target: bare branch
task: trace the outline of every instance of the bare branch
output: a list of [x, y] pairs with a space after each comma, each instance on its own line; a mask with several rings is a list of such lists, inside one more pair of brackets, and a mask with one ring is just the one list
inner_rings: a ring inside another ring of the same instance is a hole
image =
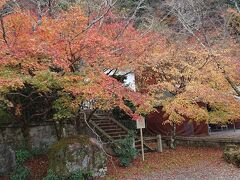
[[88, 26], [79, 33], [74, 36], [73, 39], [74, 39], [91, 28], [92, 27], [97, 23], [102, 20], [105, 16], [109, 14], [110, 11], [115, 5], [118, 1], [119, 0], [116, 0], [112, 3], [108, 3], [108, 7], [106, 11], [101, 15], [96, 18], [88, 24]]
[[120, 31], [117, 35], [115, 39], [118, 39], [124, 32], [127, 28], [128, 26], [131, 22], [136, 16], [137, 12], [142, 8], [142, 4], [143, 4], [145, 0], [143, 0], [139, 1], [139, 2], [132, 15], [128, 20], [125, 25], [122, 31]]

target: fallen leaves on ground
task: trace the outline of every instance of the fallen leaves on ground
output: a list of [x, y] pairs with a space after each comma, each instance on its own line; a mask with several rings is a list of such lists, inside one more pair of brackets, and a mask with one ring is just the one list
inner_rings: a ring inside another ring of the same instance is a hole
[[30, 176], [28, 176], [28, 180], [42, 180], [42, 178], [46, 176], [48, 168], [48, 157], [45, 155], [40, 155], [42, 156], [38, 156], [33, 158], [29, 160], [25, 163], [24, 162], [24, 166], [28, 168], [31, 172]]
[[240, 178], [240, 170], [232, 165], [225, 162], [222, 157], [222, 149], [206, 148], [182, 147], [177, 147], [175, 151], [170, 149], [166, 150], [162, 153], [155, 152], [153, 153], [145, 153], [145, 160], [143, 163], [140, 156], [135, 160], [131, 166], [126, 168], [118, 167], [118, 162], [114, 157], [113, 161], [109, 161], [108, 168], [108, 175], [105, 179], [111, 180], [112, 179], [122, 179], [126, 180], [141, 179], [148, 179], [152, 180], [157, 179], [210, 179], [223, 178], [228, 177], [232, 179], [236, 179]]
[[[145, 153], [145, 160], [146, 161], [142, 162], [140, 154], [135, 160], [130, 167], [119, 167], [118, 160], [114, 158], [108, 161], [108, 175], [104, 178], [99, 178], [99, 180], [155, 180], [176, 179], [180, 180], [191, 179], [197, 180], [220, 179], [240, 179], [240, 169], [232, 165], [225, 162], [222, 157], [222, 149], [206, 148], [182, 147], [177, 147], [176, 150], [169, 149], [165, 149], [163, 153], [156, 152], [150, 153]], [[47, 156], [39, 156], [34, 158], [27, 161], [24, 165], [31, 170], [31, 174], [28, 178], [28, 180], [40, 180], [46, 175], [48, 167], [48, 161]], [[6, 179], [0, 176], [0, 180], [6, 180]]]

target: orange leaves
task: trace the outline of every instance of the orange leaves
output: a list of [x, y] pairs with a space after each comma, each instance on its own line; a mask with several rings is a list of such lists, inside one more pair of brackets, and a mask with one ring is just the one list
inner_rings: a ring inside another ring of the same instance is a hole
[[13, 77], [9, 78], [11, 77], [8, 78], [4, 77], [5, 78], [1, 77], [0, 78], [0, 92], [6, 92], [10, 90], [8, 89], [13, 90], [17, 90], [15, 89], [23, 87], [23, 81], [19, 78]]
[[[8, 42], [8, 43], [10, 50], [13, 50], [16, 54], [20, 49], [17, 48], [22, 48], [26, 49], [29, 48], [34, 40], [32, 29], [34, 21], [30, 16], [25, 13], [21, 12], [22, 13], [16, 12], [13, 13], [8, 15], [3, 18], [5, 31], [6, 35], [6, 39]], [[1, 38], [3, 37], [1, 33]], [[30, 38], [31, 35], [33, 37]], [[0, 43], [3, 45], [5, 44]]]
[[26, 12], [16, 12], [4, 18], [4, 25], [7, 43], [2, 39], [0, 46], [1, 46], [1, 52], [4, 56], [2, 58], [7, 58], [6, 54], [10, 54], [17, 59], [22, 58], [20, 59], [26, 58], [36, 62], [32, 63], [33, 69], [38, 69], [36, 59], [39, 54], [44, 54], [50, 59], [49, 64], [53, 63], [54, 65], [62, 68], [66, 71], [70, 71], [70, 66], [78, 61], [83, 60], [85, 64], [93, 66], [99, 69], [108, 68], [129, 69], [133, 69], [140, 63], [138, 63], [146, 54], [151, 42], [153, 36], [149, 35], [142, 36], [131, 24], [125, 28], [123, 23], [115, 20], [110, 16], [108, 22], [97, 23], [92, 26], [89, 26], [89, 22], [78, 6], [70, 8], [69, 11], [63, 12], [57, 17], [53, 19], [46, 17], [42, 17], [41, 23], [39, 26], [36, 22], [36, 17], [30, 15]]
[[[142, 36], [130, 23], [127, 27], [112, 15], [107, 17], [102, 21], [91, 25], [87, 18], [82, 12], [80, 7], [76, 6], [69, 9], [68, 11], [62, 12], [57, 17], [53, 18], [43, 16], [41, 20], [41, 25], [36, 23], [37, 16], [31, 16], [26, 12], [17, 11], [8, 16], [4, 17], [4, 22], [5, 34], [0, 34], [0, 51], [2, 63], [0, 67], [4, 69], [9, 67], [16, 68], [20, 71], [18, 75], [13, 77], [12, 84], [6, 87], [21, 87], [25, 83], [31, 84], [40, 91], [47, 92], [58, 89], [71, 95], [84, 101], [94, 101], [94, 108], [107, 109], [117, 106], [131, 114], [131, 109], [124, 104], [124, 100], [129, 100], [133, 102], [138, 109], [138, 113], [149, 111], [151, 109], [151, 105], [146, 97], [125, 88], [126, 87], [115, 79], [110, 77], [103, 73], [103, 69], [113, 69], [124, 70], [129, 69], [134, 70], [139, 64], [140, 60], [144, 59], [151, 44], [152, 35]], [[3, 76], [2, 83], [7, 85], [9, 82], [8, 78]], [[23, 84], [16, 84], [20, 81]], [[50, 72], [53, 68], [54, 72]], [[53, 73], [56, 71], [61, 73]]]

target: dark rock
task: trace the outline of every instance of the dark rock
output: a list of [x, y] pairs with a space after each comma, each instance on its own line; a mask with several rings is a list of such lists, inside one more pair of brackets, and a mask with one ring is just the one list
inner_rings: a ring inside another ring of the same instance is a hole
[[96, 139], [85, 136], [75, 136], [71, 137], [64, 138], [59, 141], [51, 146], [49, 153], [49, 168], [53, 170], [57, 175], [68, 176], [72, 173], [80, 170], [83, 173], [87, 173], [92, 172], [94, 177], [101, 177], [105, 176], [107, 170], [106, 161], [106, 156], [102, 149], [102, 146]]
[[15, 156], [15, 152], [8, 146], [4, 144], [0, 144], [0, 174], [6, 174], [10, 172], [15, 166], [16, 164]]

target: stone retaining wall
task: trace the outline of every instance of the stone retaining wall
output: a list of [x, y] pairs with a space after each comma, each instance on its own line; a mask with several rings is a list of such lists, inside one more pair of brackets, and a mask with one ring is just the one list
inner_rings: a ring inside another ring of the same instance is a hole
[[[218, 148], [222, 148], [226, 145], [231, 144], [239, 144], [240, 146], [240, 139], [228, 138], [216, 138], [198, 137], [176, 137], [176, 145], [186, 146], [199, 147], [209, 147]], [[170, 137], [163, 137], [163, 142], [164, 142], [169, 145], [170, 143]]]
[[[30, 138], [29, 136], [30, 145], [33, 147], [38, 147], [41, 145], [50, 145], [57, 141], [56, 131], [53, 123], [51, 122], [43, 122], [45, 123], [35, 124], [30, 126], [29, 128], [29, 132]], [[20, 127], [18, 126], [6, 125], [8, 126], [1, 127], [0, 125], [0, 144], [7, 144], [14, 148], [20, 146], [23, 142], [23, 135]], [[75, 129], [73, 125], [69, 124], [64, 124], [64, 126], [66, 130], [66, 134], [68, 135], [72, 135], [77, 134]]]

